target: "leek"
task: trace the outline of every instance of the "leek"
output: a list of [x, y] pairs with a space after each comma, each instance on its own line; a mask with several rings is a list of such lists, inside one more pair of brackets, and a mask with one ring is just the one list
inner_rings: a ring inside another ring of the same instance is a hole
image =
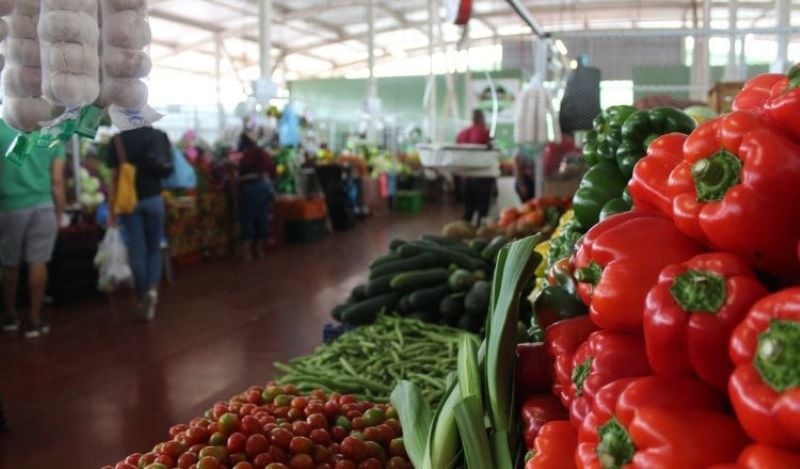
[[458, 401], [454, 408], [456, 421], [464, 450], [467, 469], [484, 469], [497, 467], [493, 462], [491, 450], [483, 419], [483, 406], [477, 395], [470, 395]]
[[411, 381], [402, 380], [397, 385], [391, 395], [391, 403], [398, 413], [399, 420], [404, 431], [404, 442], [407, 453], [414, 467], [421, 468], [426, 455], [426, 447], [432, 421], [432, 412], [430, 406], [418, 388]]
[[455, 418], [454, 407], [460, 399], [460, 391], [457, 380], [453, 380], [442, 402], [434, 414], [430, 427], [425, 454], [422, 466], [414, 466], [423, 469], [449, 469], [455, 467], [459, 453], [458, 442], [458, 430]]

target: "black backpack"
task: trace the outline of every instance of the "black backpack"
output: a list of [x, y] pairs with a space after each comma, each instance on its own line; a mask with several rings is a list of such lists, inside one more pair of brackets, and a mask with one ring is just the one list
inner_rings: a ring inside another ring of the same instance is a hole
[[163, 179], [171, 175], [174, 171], [174, 160], [172, 150], [172, 145], [167, 135], [162, 131], [152, 128], [148, 140], [147, 150], [144, 156], [144, 165], [149, 173], [151, 173]]

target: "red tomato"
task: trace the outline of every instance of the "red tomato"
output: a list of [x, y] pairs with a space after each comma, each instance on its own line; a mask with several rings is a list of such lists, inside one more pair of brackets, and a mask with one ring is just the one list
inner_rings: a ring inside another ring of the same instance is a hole
[[313, 460], [311, 456], [307, 454], [295, 454], [290, 461], [289, 466], [290, 469], [314, 469], [315, 465]]
[[237, 452], [237, 453], [230, 454], [228, 461], [230, 464], [237, 464], [241, 462], [246, 462], [247, 460], [247, 456], [245, 453], [241, 452]]
[[169, 429], [169, 433], [170, 437], [174, 438], [178, 433], [183, 432], [189, 429], [189, 426], [184, 424], [178, 424], [173, 426]]
[[262, 401], [262, 396], [260, 391], [254, 389], [246, 392], [246, 398], [247, 402], [252, 403], [250, 404], [260, 405]]
[[392, 440], [398, 436], [392, 426], [386, 423], [377, 426], [377, 428], [380, 432], [381, 436], [380, 440], [383, 444], [388, 445]]
[[163, 454], [158, 456], [157, 456], [153, 463], [161, 464], [167, 467], [167, 468], [171, 468], [175, 467], [176, 463], [175, 460], [176, 458]]
[[226, 435], [229, 435], [235, 431], [240, 427], [240, 420], [238, 415], [234, 413], [229, 412], [224, 414], [219, 418], [218, 422], [219, 430]]
[[315, 444], [327, 446], [332, 442], [331, 436], [328, 431], [323, 428], [317, 428], [312, 430], [309, 436], [310, 438]]
[[356, 465], [352, 461], [346, 460], [341, 460], [343, 461], [338, 461], [334, 467], [334, 469], [356, 469]]
[[149, 464], [152, 464], [157, 456], [157, 454], [153, 453], [145, 453], [141, 458], [139, 462], [139, 465], [145, 466]]
[[[242, 406], [239, 411], [239, 415], [241, 416], [252, 415], [254, 411], [258, 408], [255, 404], [251, 403], [247, 403]], [[260, 400], [260, 396], [259, 394], [259, 398]]]
[[220, 464], [215, 458], [210, 456], [206, 456], [199, 460], [197, 464], [197, 469], [220, 469]]
[[309, 425], [314, 429], [327, 428], [328, 424], [327, 419], [324, 414], [320, 413], [313, 413], [308, 416], [306, 420]]
[[228, 450], [232, 453], [236, 453], [243, 452], [244, 450], [247, 439], [246, 435], [240, 432], [235, 432], [228, 437], [226, 446]]
[[308, 400], [306, 397], [300, 396], [299, 397], [295, 397], [291, 402], [291, 407], [295, 409], [301, 410], [305, 409], [308, 404]]
[[348, 436], [348, 432], [343, 428], [338, 426], [336, 426], [331, 429], [331, 436], [333, 441], [338, 442], [342, 442], [342, 440]]
[[251, 463], [244, 461], [242, 462], [238, 462], [234, 467], [233, 465], [233, 469], [254, 469], [254, 467]]
[[277, 446], [284, 450], [289, 448], [289, 445], [294, 435], [289, 431], [283, 428], [278, 427], [272, 430], [270, 437], [272, 445]]
[[273, 412], [273, 415], [277, 418], [287, 418], [290, 410], [291, 409], [287, 406], [282, 406], [280, 407], [276, 407]]
[[285, 451], [277, 446], [272, 445], [268, 452], [274, 462], [281, 463], [288, 462], [288, 457]]
[[366, 445], [359, 439], [352, 437], [346, 437], [341, 444], [341, 452], [346, 458], [355, 462], [359, 462], [366, 458], [367, 452]]
[[292, 408], [290, 408], [287, 414], [287, 418], [291, 421], [303, 420], [304, 418], [304, 411], [300, 409]]
[[208, 445], [206, 444], [200, 443], [194, 445], [189, 448], [188, 452], [194, 453], [195, 455], [199, 455], [199, 454], [202, 450], [204, 448]]
[[326, 447], [322, 445], [314, 445], [313, 450], [312, 448], [311, 454], [315, 462], [322, 463], [330, 461], [332, 457], [331, 451]]
[[245, 452], [248, 456], [252, 458], [259, 454], [267, 451], [269, 447], [269, 440], [263, 435], [259, 434], [255, 434], [248, 437], [245, 446]]
[[387, 462], [385, 466], [386, 469], [411, 469], [412, 466], [404, 459], [400, 457], [395, 456], [395, 457], [390, 458]]
[[323, 414], [332, 422], [339, 413], [339, 405], [335, 402], [329, 401], [324, 404], [323, 409]]
[[284, 386], [284, 391], [286, 394], [293, 395], [297, 395], [298, 393], [298, 389], [295, 385], [291, 384]]
[[354, 411], [347, 415], [351, 420], [352, 428], [355, 430], [364, 430], [367, 426], [366, 421], [362, 417], [358, 415], [351, 417], [351, 413], [353, 415], [358, 411]]
[[363, 461], [358, 465], [358, 469], [383, 469], [383, 465], [378, 459], [372, 458], [368, 458]]
[[395, 435], [398, 436], [402, 435], [402, 429], [400, 424], [398, 420], [394, 418], [389, 418], [385, 423], [385, 424], [390, 426], [394, 431]]
[[200, 451], [199, 456], [200, 460], [206, 457], [212, 457], [219, 462], [223, 461], [228, 457], [228, 453], [225, 447], [221, 446], [207, 446]]
[[268, 469], [288, 469], [288, 466], [284, 465], [286, 464], [278, 463], [271, 463], [265, 468]]
[[196, 453], [186, 452], [179, 457], [178, 462], [178, 469], [189, 469], [193, 465], [197, 463], [199, 458]]
[[[137, 465], [121, 462], [123, 463], [118, 463], [112, 468], [115, 469], [137, 469]], [[106, 467], [111, 468], [111, 465]]]
[[253, 458], [253, 463], [256, 468], [261, 469], [265, 467], [269, 464], [273, 462], [272, 456], [268, 453], [262, 453]]
[[222, 415], [228, 412], [228, 405], [225, 403], [219, 403], [215, 404], [212, 410], [212, 416], [215, 420], [219, 419]]
[[247, 415], [242, 418], [240, 426], [241, 426], [242, 432], [248, 435], [258, 433], [262, 430], [262, 426], [256, 418], [250, 415]]
[[141, 453], [133, 453], [125, 458], [124, 462], [135, 466], [138, 465], [139, 460], [141, 459], [142, 455]]
[[313, 446], [313, 442], [308, 438], [300, 436], [292, 438], [289, 446], [289, 450], [291, 454], [306, 454], [310, 453]]
[[394, 457], [406, 458], [407, 456], [406, 450], [405, 450], [403, 438], [396, 438], [390, 441], [389, 448], [389, 454]]
[[357, 402], [357, 398], [353, 395], [349, 394], [345, 395], [343, 395], [339, 400], [340, 405], [348, 404], [352, 404]]
[[364, 429], [363, 433], [366, 440], [370, 441], [379, 442], [382, 440], [382, 435], [380, 429], [377, 427], [369, 427]]
[[312, 425], [305, 421], [300, 420], [292, 423], [292, 431], [295, 435], [300, 436], [309, 436], [312, 429]]

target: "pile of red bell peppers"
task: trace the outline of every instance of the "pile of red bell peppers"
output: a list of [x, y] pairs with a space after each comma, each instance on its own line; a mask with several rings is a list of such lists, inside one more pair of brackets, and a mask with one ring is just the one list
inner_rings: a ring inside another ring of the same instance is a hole
[[800, 468], [800, 132], [800, 64], [784, 75], [766, 74], [751, 80], [736, 99], [733, 112], [704, 123], [688, 135], [673, 133], [652, 141], [645, 157], [635, 165], [629, 187], [634, 211], [605, 218], [579, 239], [567, 267], [589, 314], [559, 321], [546, 326], [544, 343], [518, 345], [517, 391], [521, 404], [525, 442], [531, 453], [525, 469], [583, 468], [602, 469], [641, 468]]

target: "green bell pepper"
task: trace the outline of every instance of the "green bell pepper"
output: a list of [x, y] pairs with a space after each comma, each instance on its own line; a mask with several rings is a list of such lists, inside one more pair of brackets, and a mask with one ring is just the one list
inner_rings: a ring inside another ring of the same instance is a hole
[[597, 153], [598, 149], [598, 145], [597, 132], [593, 129], [587, 132], [584, 138], [583, 146], [582, 150], [584, 158], [586, 162], [589, 166], [593, 166], [599, 162], [599, 158]]
[[582, 229], [587, 230], [596, 224], [599, 220], [601, 211], [606, 204], [613, 199], [620, 198], [625, 190], [628, 180], [620, 171], [616, 165], [610, 162], [601, 162], [589, 169], [584, 176], [573, 199], [573, 209], [575, 213], [575, 218]]
[[536, 322], [542, 329], [546, 329], [550, 325], [558, 321], [584, 315], [589, 312], [585, 304], [573, 294], [561, 287], [552, 285], [544, 288], [533, 303], [534, 314]]
[[624, 197], [620, 197], [611, 200], [603, 206], [602, 210], [601, 210], [599, 219], [602, 221], [607, 218], [613, 215], [630, 211], [632, 208], [632, 204], [628, 201], [626, 201]]
[[622, 173], [629, 178], [633, 174], [634, 165], [646, 155], [647, 149], [651, 142], [662, 135], [677, 132], [688, 134], [694, 130], [695, 124], [693, 119], [678, 109], [667, 107], [662, 107], [647, 111], [638, 111], [629, 116], [621, 128], [622, 141], [616, 151], [616, 159]]
[[622, 142], [622, 127], [627, 118], [636, 111], [635, 107], [622, 105], [610, 107], [594, 118], [594, 130], [597, 136], [597, 148], [596, 152], [598, 161], [616, 161], [616, 150]]

